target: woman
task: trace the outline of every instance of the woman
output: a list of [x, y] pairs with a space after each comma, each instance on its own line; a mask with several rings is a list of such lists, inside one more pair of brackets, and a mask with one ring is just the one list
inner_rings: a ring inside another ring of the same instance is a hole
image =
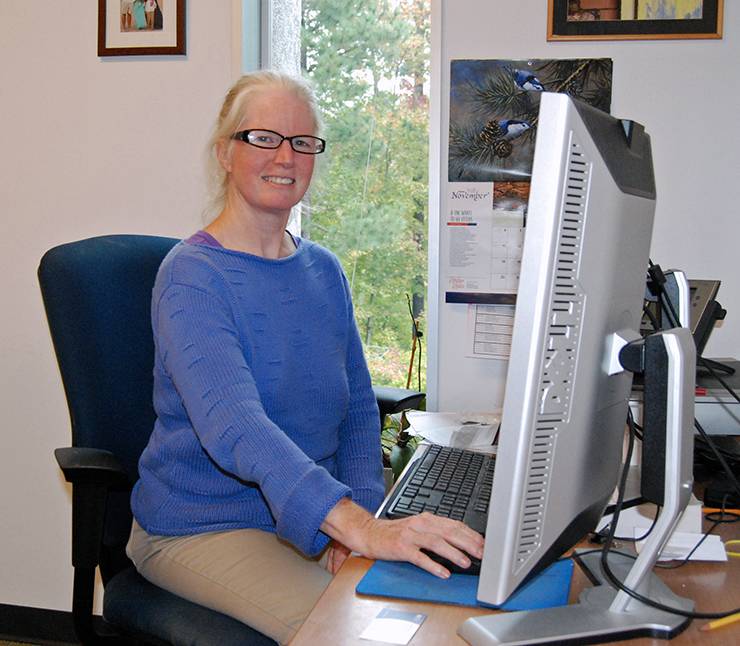
[[482, 538], [460, 523], [427, 515], [396, 521], [377, 520], [371, 515], [383, 498], [378, 412], [353, 315], [348, 285], [336, 257], [315, 243], [292, 236], [285, 230], [290, 213], [309, 187], [316, 155], [324, 150], [313, 94], [303, 81], [269, 71], [243, 76], [226, 96], [211, 143], [219, 187], [219, 214], [206, 228], [175, 247], [161, 266], [153, 293], [152, 320], [155, 342], [154, 403], [158, 421], [140, 462], [140, 478], [131, 497], [135, 520], [128, 552], [143, 576], [181, 596], [234, 617], [285, 643], [292, 637], [351, 549], [371, 558], [410, 561], [444, 578], [449, 572], [420, 551], [424, 547], [467, 567], [469, 554], [482, 556]]

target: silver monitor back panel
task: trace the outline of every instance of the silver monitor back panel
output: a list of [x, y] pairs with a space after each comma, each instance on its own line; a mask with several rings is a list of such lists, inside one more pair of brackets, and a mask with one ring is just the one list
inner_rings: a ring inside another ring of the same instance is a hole
[[[643, 173], [650, 177], [646, 181], [633, 167], [627, 177], [619, 177], [619, 159], [629, 155], [630, 141], [618, 120], [588, 113], [584, 122], [583, 109], [565, 95], [547, 93], [542, 96], [516, 314], [492, 496], [478, 598], [487, 603], [501, 604], [528, 575], [550, 563], [595, 525], [617, 483], [631, 375], [608, 375], [609, 340], [617, 330], [639, 330], [654, 209], [654, 192], [651, 196], [652, 164], [648, 158]], [[649, 158], [649, 140], [642, 130], [636, 135], [646, 139]]]

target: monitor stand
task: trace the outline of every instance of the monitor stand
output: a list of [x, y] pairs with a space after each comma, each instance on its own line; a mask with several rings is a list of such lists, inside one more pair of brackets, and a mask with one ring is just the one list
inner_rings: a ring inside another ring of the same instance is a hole
[[[602, 574], [599, 553], [590, 553], [577, 557], [586, 565], [597, 585], [582, 591], [577, 604], [547, 609], [487, 615], [468, 619], [458, 629], [458, 634], [473, 646], [500, 644], [514, 645], [554, 643], [598, 643], [644, 636], [670, 638], [681, 632], [689, 623], [690, 619], [650, 607], [611, 587]], [[693, 406], [695, 371], [695, 349], [690, 332], [685, 328], [678, 328], [648, 336], [643, 343], [662, 343], [666, 359], [664, 366], [643, 366], [649, 379], [653, 370], [664, 372], [666, 388], [666, 420], [664, 507], [640, 554], [635, 560], [617, 553], [610, 554], [608, 562], [613, 573], [629, 588], [664, 605], [687, 611], [693, 610], [693, 601], [676, 596], [651, 570], [690, 499], [692, 483], [693, 429]]]

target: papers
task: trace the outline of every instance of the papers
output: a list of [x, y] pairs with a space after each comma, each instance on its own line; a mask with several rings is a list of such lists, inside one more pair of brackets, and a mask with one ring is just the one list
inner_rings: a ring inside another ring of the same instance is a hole
[[[633, 536], [633, 529], [638, 528], [644, 533], [652, 524], [656, 513], [656, 506], [651, 503], [644, 503], [637, 506], [623, 509], [619, 517], [616, 532], [616, 536]], [[702, 527], [702, 511], [700, 502], [692, 493], [689, 503], [679, 519], [675, 531], [679, 532], [694, 533], [701, 535]], [[612, 514], [604, 515], [597, 527], [598, 532], [611, 522]], [[639, 494], [639, 481], [634, 492], [635, 496]]]
[[387, 643], [403, 645], [408, 643], [426, 618], [425, 614], [400, 611], [385, 607], [372, 621], [369, 625], [360, 635], [360, 639], [379, 641]]
[[479, 294], [515, 294], [518, 286], [522, 255], [526, 201], [514, 208], [505, 200], [496, 200], [495, 184], [475, 182], [455, 182], [448, 195], [449, 208], [443, 224], [441, 246], [443, 282], [447, 292]]
[[[690, 501], [679, 520], [676, 528], [658, 557], [658, 561], [683, 560], [703, 538], [701, 504], [692, 494]], [[638, 538], [644, 535], [652, 524], [657, 508], [650, 502], [635, 507], [624, 509], [620, 515], [616, 532], [617, 536]], [[693, 553], [689, 560], [716, 561], [727, 561], [727, 556], [724, 546], [719, 536], [709, 535]], [[601, 531], [611, 520], [611, 515], [607, 515], [600, 522], [596, 530]], [[640, 553], [647, 539], [635, 543], [636, 550]]]
[[494, 413], [443, 413], [419, 411], [407, 411], [406, 416], [410, 426], [409, 432], [413, 435], [420, 436], [433, 443], [458, 448], [474, 448], [478, 450], [491, 449], [500, 425], [500, 412]]
[[513, 333], [515, 306], [511, 305], [496, 305], [474, 304], [468, 306], [467, 341], [469, 348], [467, 355], [474, 358], [497, 359], [508, 359], [510, 355], [511, 343]]
[[[688, 555], [702, 539], [703, 533], [674, 532], [659, 555], [659, 561], [684, 560]], [[712, 561], [727, 561], [728, 559], [724, 546], [719, 536], [710, 534], [692, 554], [689, 560]], [[635, 537], [643, 535], [647, 528], [636, 528], [633, 529]], [[637, 541], [636, 550], [640, 552], [646, 541]]]

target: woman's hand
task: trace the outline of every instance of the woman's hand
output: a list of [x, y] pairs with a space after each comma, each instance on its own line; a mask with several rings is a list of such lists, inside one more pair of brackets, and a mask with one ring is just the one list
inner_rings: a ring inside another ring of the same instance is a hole
[[325, 566], [328, 572], [333, 575], [337, 573], [341, 566], [351, 553], [351, 550], [347, 547], [336, 541], [332, 540], [327, 552], [327, 558]]
[[342, 499], [328, 514], [320, 529], [349, 548], [369, 558], [398, 561], [408, 561], [442, 578], [449, 578], [450, 572], [421, 551], [423, 549], [433, 552], [465, 568], [471, 564], [468, 554], [482, 559], [484, 538], [461, 522], [425, 513], [399, 520], [386, 520], [376, 519], [363, 509], [347, 499]]

